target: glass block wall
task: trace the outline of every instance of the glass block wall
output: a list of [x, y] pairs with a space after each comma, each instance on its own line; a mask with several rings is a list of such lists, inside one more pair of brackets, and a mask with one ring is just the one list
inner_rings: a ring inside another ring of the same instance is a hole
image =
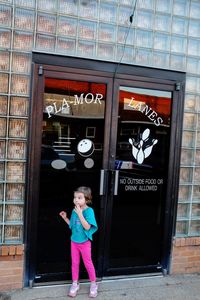
[[24, 194], [26, 182], [25, 177], [28, 123], [28, 114], [30, 98], [31, 68], [31, 56], [32, 50], [70, 56], [84, 57], [101, 60], [118, 62], [185, 71], [187, 72], [184, 118], [180, 178], [178, 214], [176, 236], [187, 236], [200, 235], [200, 0], [138, 0], [132, 25], [128, 19], [133, 12], [135, 0], [4, 0], [0, 0], [0, 244], [22, 243], [23, 235]]

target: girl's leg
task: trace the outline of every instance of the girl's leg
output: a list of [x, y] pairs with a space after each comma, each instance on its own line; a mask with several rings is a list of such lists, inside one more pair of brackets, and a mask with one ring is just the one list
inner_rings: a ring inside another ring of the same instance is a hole
[[96, 282], [96, 274], [94, 266], [92, 261], [91, 252], [91, 243], [92, 242], [88, 241], [79, 245], [81, 245], [80, 251], [81, 251], [82, 258], [86, 269], [88, 273], [89, 278], [91, 282]]
[[71, 243], [71, 252], [72, 268], [71, 266], [72, 272], [72, 278], [73, 282], [77, 282], [79, 278], [79, 271], [80, 259], [80, 255], [79, 244], [75, 243], [72, 240]]

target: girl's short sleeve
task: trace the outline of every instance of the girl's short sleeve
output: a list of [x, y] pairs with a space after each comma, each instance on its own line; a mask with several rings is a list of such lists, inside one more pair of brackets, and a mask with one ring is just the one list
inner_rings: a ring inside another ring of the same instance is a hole
[[74, 216], [74, 209], [71, 214], [69, 225], [69, 228], [72, 229], [72, 227]]
[[85, 230], [84, 228], [85, 233], [90, 240], [92, 240], [92, 234], [96, 232], [98, 228], [95, 217], [94, 210], [90, 207], [84, 211], [84, 217], [86, 220], [91, 226], [89, 230]]

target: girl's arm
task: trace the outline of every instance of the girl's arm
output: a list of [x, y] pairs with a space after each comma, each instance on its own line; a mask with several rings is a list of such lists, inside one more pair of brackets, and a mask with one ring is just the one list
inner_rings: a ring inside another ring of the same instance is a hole
[[80, 206], [76, 205], [74, 209], [75, 211], [78, 215], [81, 223], [85, 230], [89, 230], [91, 227], [91, 225], [87, 222], [82, 213], [82, 208], [81, 210]]
[[68, 225], [70, 224], [70, 221], [68, 217], [67, 219], [67, 213], [65, 211], [61, 211], [59, 214]]

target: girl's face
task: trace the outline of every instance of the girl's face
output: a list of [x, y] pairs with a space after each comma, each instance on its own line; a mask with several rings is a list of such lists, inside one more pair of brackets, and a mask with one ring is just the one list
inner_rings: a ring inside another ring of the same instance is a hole
[[80, 205], [78, 206], [83, 207], [86, 205], [86, 202], [84, 194], [80, 192], [75, 192], [74, 195], [73, 203], [76, 205]]

